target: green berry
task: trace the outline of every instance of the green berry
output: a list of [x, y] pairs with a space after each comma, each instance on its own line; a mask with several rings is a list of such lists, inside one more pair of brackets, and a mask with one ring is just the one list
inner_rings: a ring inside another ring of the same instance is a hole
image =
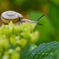
[[36, 31], [35, 32], [31, 34], [31, 41], [30, 39], [31, 43], [35, 43], [38, 39], [39, 35], [38, 37], [39, 34], [38, 33], [40, 32]]
[[[36, 24], [28, 22], [25, 22], [19, 25], [15, 25], [11, 22], [10, 21], [9, 25], [2, 25], [0, 28], [0, 53], [2, 54], [3, 53], [2, 59], [19, 59], [19, 53], [23, 47], [24, 48], [27, 44], [31, 43], [30, 44], [34, 43], [38, 40], [39, 34], [39, 32], [38, 31], [34, 31], [34, 29]], [[14, 47], [15, 45], [15, 49], [9, 49], [9, 43], [11, 43]], [[4, 48], [4, 49], [3, 50], [3, 48]]]
[[11, 25], [8, 30], [8, 34], [12, 34], [13, 32], [13, 27]]
[[10, 42], [14, 45], [16, 46], [16, 42], [15, 38], [11, 37], [10, 38]]
[[5, 55], [1, 58], [4, 59], [9, 59], [9, 56], [7, 55]]
[[27, 31], [25, 33], [24, 31], [23, 37], [26, 38], [30, 38], [30, 33], [31, 32]]
[[9, 41], [6, 39], [4, 39], [4, 45], [3, 45], [6, 50], [9, 48]]
[[17, 40], [21, 38], [18, 36], [15, 37], [16, 41]]
[[21, 39], [19, 44], [20, 44], [22, 48], [26, 46], [27, 42], [27, 40], [23, 39]]
[[9, 55], [8, 51], [4, 51], [4, 55]]
[[9, 49], [8, 52], [10, 54], [11, 54], [15, 51], [13, 49]]
[[14, 53], [11, 55], [11, 59], [19, 59], [20, 56], [19, 53]]
[[21, 46], [20, 48], [19, 46], [14, 49], [18, 52], [22, 51], [21, 50]]
[[0, 39], [0, 47], [3, 47], [4, 43], [4, 41], [1, 37]]
[[16, 40], [16, 43], [20, 45], [20, 40]]

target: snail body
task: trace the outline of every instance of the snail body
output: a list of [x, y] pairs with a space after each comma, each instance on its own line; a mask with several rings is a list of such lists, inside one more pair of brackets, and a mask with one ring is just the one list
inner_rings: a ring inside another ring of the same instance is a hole
[[[30, 23], [35, 23], [41, 25], [43, 24], [37, 23], [40, 18], [47, 14], [44, 14], [35, 21], [32, 21], [27, 19], [23, 19], [23, 16], [20, 13], [14, 11], [6, 11], [1, 14], [1, 19], [4, 23], [9, 23], [10, 21], [15, 22], [15, 24], [23, 23], [23, 22], [30, 22]], [[18, 20], [20, 20], [19, 22]], [[18, 22], [17, 22], [18, 21]]]
[[9, 23], [10, 21], [15, 22], [17, 22], [20, 18], [20, 21], [23, 17], [21, 14], [14, 11], [6, 11], [2, 13], [1, 16], [1, 20], [5, 23]]

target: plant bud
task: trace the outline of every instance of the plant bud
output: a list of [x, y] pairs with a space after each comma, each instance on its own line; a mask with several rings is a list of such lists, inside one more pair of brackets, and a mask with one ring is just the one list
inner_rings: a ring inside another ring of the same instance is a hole
[[9, 56], [7, 55], [5, 55], [1, 58], [4, 59], [9, 59]]
[[39, 35], [38, 37], [39, 34], [38, 33], [40, 32], [36, 31], [32, 34], [31, 35], [31, 43], [35, 43], [38, 39]]
[[7, 50], [9, 47], [9, 41], [6, 39], [4, 39], [4, 48]]
[[20, 48], [19, 46], [14, 49], [18, 52], [22, 51], [21, 50], [21, 46]]
[[19, 44], [20, 44], [22, 48], [26, 46], [27, 42], [27, 40], [23, 39], [21, 39]]
[[11, 54], [15, 51], [13, 49], [9, 49], [8, 52], [10, 54]]
[[16, 40], [12, 37], [10, 37], [10, 42], [14, 45], [16, 46]]
[[11, 59], [19, 59], [20, 55], [19, 57], [19, 53], [14, 53], [11, 55]]

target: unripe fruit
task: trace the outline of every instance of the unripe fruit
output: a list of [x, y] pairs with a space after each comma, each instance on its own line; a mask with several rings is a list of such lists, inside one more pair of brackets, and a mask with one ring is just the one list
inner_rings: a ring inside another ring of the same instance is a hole
[[21, 47], [19, 46], [14, 49], [18, 52], [22, 51], [21, 50]]
[[19, 59], [20, 55], [19, 57], [19, 53], [14, 53], [11, 55], [11, 59]]
[[13, 37], [10, 37], [10, 42], [14, 45], [16, 45], [16, 42]]
[[8, 52], [10, 54], [11, 54], [15, 51], [13, 49], [9, 49]]
[[[2, 54], [3, 52], [2, 59], [19, 59], [19, 53], [21, 50], [23, 48], [27, 45], [31, 44], [36, 42], [39, 36], [38, 32], [39, 33], [38, 31], [34, 31], [35, 25], [37, 24], [26, 22], [19, 25], [15, 25], [11, 22], [10, 21], [9, 25], [2, 25], [0, 28], [0, 53]], [[11, 46], [12, 44], [12, 47], [11, 48], [8, 46]], [[13, 46], [14, 48], [13, 50], [12, 48]], [[11, 45], [10, 44], [11, 42]], [[3, 50], [3, 48], [4, 48], [4, 49]], [[10, 49], [9, 50], [9, 48], [10, 48]]]
[[0, 47], [3, 47], [4, 43], [4, 41], [1, 37], [0, 39]]
[[9, 47], [9, 41], [5, 39], [4, 42], [4, 48], [7, 50]]
[[30, 39], [31, 43], [35, 43], [38, 39], [39, 32], [37, 31], [35, 31], [35, 32], [31, 34], [31, 41]]
[[2, 59], [9, 59], [9, 56], [8, 55], [4, 55]]
[[27, 42], [27, 40], [23, 39], [21, 39], [19, 44], [23, 47], [22, 48], [26, 46]]

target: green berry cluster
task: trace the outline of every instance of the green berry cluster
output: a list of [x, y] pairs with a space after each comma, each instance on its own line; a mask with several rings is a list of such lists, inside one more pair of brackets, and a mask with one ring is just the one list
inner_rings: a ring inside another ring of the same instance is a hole
[[[39, 32], [38, 31], [34, 31], [35, 25], [37, 24], [34, 23], [26, 22], [19, 25], [16, 25], [11, 22], [10, 21], [9, 25], [2, 25], [0, 28], [0, 52], [1, 50], [0, 54], [4, 54], [0, 56], [0, 58], [5, 59], [9, 59], [7, 58], [12, 59], [16, 59], [14, 58], [19, 59], [19, 53], [21, 50], [23, 48], [27, 45], [35, 43], [38, 39], [39, 35]], [[16, 49], [9, 49], [9, 44], [11, 43], [15, 48]]]
[[6, 37], [5, 35], [1, 36], [0, 37], [0, 59], [19, 59], [19, 55], [20, 56], [18, 52], [14, 49], [9, 49], [9, 41]]

